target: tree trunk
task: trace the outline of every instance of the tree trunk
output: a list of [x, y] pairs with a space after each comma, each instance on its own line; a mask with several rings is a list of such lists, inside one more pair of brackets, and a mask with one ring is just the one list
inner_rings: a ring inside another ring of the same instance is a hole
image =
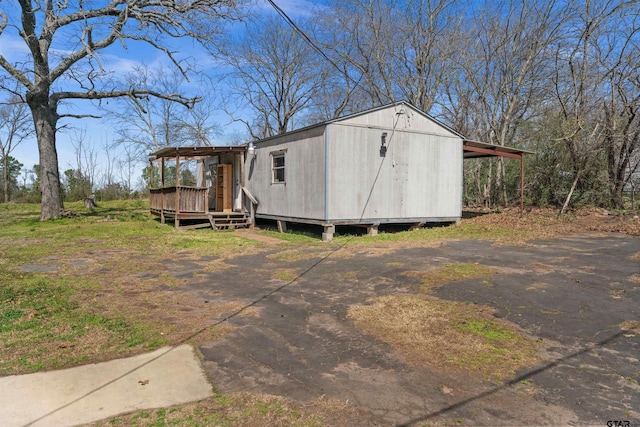
[[488, 161], [488, 165], [487, 178], [486, 183], [484, 189], [484, 204], [485, 208], [491, 208], [492, 204], [492, 189], [493, 167], [493, 163], [491, 157], [486, 161]]
[[[509, 203], [508, 198], [506, 180], [505, 166], [503, 157], [498, 157], [498, 163], [496, 169], [496, 187], [502, 197], [504, 207], [507, 207]], [[497, 197], [499, 200], [500, 196]]]
[[624, 209], [623, 193], [624, 185], [624, 181], [622, 180], [615, 183], [611, 196], [611, 200], [612, 204], [615, 209]]
[[44, 96], [29, 96], [28, 94], [27, 98], [32, 114], [36, 131], [39, 153], [41, 177], [40, 188], [42, 197], [41, 204], [41, 215], [40, 220], [43, 221], [60, 217], [63, 207], [58, 164], [58, 159], [56, 147], [56, 126], [58, 117], [55, 107], [50, 108], [48, 98]]
[[3, 164], [3, 185], [4, 203], [8, 203], [9, 201], [9, 190], [8, 181], [9, 177], [8, 164], [8, 160], [9, 156], [5, 155], [2, 160]]
[[474, 181], [475, 179], [476, 191], [474, 201], [475, 206], [481, 206], [483, 203], [482, 195], [483, 197], [482, 186], [481, 168], [479, 162], [480, 161], [475, 161], [476, 164], [473, 173]]
[[579, 170], [576, 174], [573, 182], [569, 192], [563, 205], [559, 213], [559, 215], [563, 215], [565, 212], [570, 202], [573, 193], [576, 187], [579, 180], [581, 174], [581, 170]]

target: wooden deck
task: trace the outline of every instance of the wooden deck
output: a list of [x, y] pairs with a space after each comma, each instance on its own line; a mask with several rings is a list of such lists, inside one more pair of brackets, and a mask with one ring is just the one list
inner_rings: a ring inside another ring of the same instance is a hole
[[250, 226], [251, 221], [247, 214], [242, 212], [220, 212], [208, 210], [208, 188], [181, 186], [150, 189], [150, 214], [160, 216], [163, 225], [167, 220], [173, 220], [176, 228], [181, 229], [189, 229], [210, 227], [214, 229], [231, 229]]

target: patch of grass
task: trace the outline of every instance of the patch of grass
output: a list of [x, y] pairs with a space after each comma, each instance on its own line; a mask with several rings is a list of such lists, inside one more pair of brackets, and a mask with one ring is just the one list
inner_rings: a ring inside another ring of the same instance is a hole
[[623, 330], [632, 333], [636, 335], [640, 335], [640, 321], [630, 320], [622, 323], [618, 326]]
[[328, 252], [308, 251], [297, 249], [289, 249], [283, 251], [268, 255], [267, 258], [280, 261], [292, 262], [296, 262], [313, 258], [325, 256]]
[[354, 271], [347, 271], [349, 272], [342, 273], [338, 275], [338, 280], [341, 282], [349, 282], [358, 281], [358, 273]]
[[261, 234], [266, 236], [276, 238], [291, 243], [309, 245], [307, 244], [316, 245], [321, 245], [323, 244], [319, 239], [322, 230], [319, 227], [317, 233], [306, 231], [297, 231], [288, 230], [285, 232], [281, 233], [269, 227], [267, 227], [262, 229]]
[[178, 231], [168, 225], [162, 225], [156, 220], [148, 220], [148, 201], [130, 200], [99, 203], [99, 208], [89, 211], [79, 204], [66, 204], [66, 208], [78, 213], [78, 217], [39, 222], [38, 205], [28, 205], [28, 210], [22, 205], [1, 205], [11, 207], [0, 211], [0, 238], [12, 244], [0, 248], [0, 258], [10, 257], [20, 262], [49, 255], [73, 255], [90, 250], [102, 251], [111, 248], [126, 248], [130, 250], [143, 250], [147, 253], [170, 254], [177, 250], [186, 249], [197, 254], [212, 256], [240, 255], [253, 253], [266, 245], [243, 238], [233, 233], [213, 232], [209, 229]]
[[640, 283], [640, 275], [636, 274], [629, 277], [628, 280], [629, 281], [633, 283]]
[[97, 422], [91, 425], [96, 427], [117, 426], [161, 427], [168, 426], [278, 426], [317, 427], [329, 425], [348, 425], [357, 421], [359, 415], [357, 411], [342, 403], [322, 398], [305, 404], [294, 402], [277, 396], [242, 393], [227, 394], [218, 394], [198, 402], [148, 411], [142, 411]]
[[[178, 292], [164, 292], [157, 289], [163, 284], [169, 286], [177, 282], [172, 275], [176, 266], [166, 264], [166, 259], [187, 259], [200, 264], [205, 272], [211, 261], [200, 261], [201, 257], [210, 260], [215, 257], [228, 258], [258, 251], [265, 245], [245, 239], [232, 233], [217, 233], [210, 230], [176, 231], [173, 227], [148, 219], [148, 202], [137, 200], [98, 203], [100, 207], [88, 212], [81, 203], [68, 203], [65, 207], [77, 213], [78, 217], [39, 222], [39, 204], [0, 204], [0, 294], [0, 375], [16, 374], [70, 366], [127, 356], [154, 349], [162, 345], [179, 342], [202, 328], [205, 323], [229, 308], [214, 302], [199, 305], [190, 297]], [[58, 270], [46, 273], [27, 273], [20, 270], [23, 265], [56, 265]], [[222, 331], [205, 331], [197, 336], [203, 339], [222, 335]]]
[[272, 272], [272, 277], [275, 279], [288, 282], [293, 280], [297, 278], [298, 277], [298, 273], [296, 269], [289, 269], [279, 268], [281, 269], [277, 269]]
[[498, 325], [492, 321], [478, 320], [464, 321], [464, 320], [454, 326], [460, 330], [472, 332], [489, 340], [501, 341], [502, 340], [513, 340], [517, 338], [517, 336], [514, 332], [503, 326]]
[[469, 374], [478, 374], [486, 378], [501, 380], [511, 377], [518, 369], [535, 364], [538, 359], [536, 355], [538, 347], [537, 343], [523, 336], [513, 327], [505, 323], [499, 323], [491, 317], [490, 308], [469, 304], [424, 298], [419, 296], [387, 296], [374, 299], [370, 305], [350, 307], [348, 314], [355, 324], [366, 332], [388, 343], [411, 364], [465, 372]]
[[98, 352], [110, 353], [122, 350], [126, 352], [133, 349], [146, 350], [155, 349], [166, 341], [150, 326], [139, 320], [116, 315], [100, 314], [93, 312], [79, 301], [77, 289], [63, 278], [52, 278], [39, 274], [16, 272], [0, 266], [0, 339], [0, 376], [75, 365]]
[[426, 271], [411, 271], [404, 274], [422, 278], [422, 291], [428, 293], [430, 288], [437, 287], [450, 282], [458, 281], [489, 276], [499, 273], [496, 269], [478, 264], [459, 263], [449, 264], [437, 269]]

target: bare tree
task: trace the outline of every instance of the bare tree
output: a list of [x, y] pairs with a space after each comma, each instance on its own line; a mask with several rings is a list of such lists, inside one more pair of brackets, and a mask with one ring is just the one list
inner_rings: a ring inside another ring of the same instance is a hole
[[355, 82], [359, 89], [356, 93], [366, 94], [365, 108], [394, 101], [399, 94], [393, 81], [394, 58], [393, 51], [398, 47], [399, 39], [404, 37], [396, 23], [398, 15], [394, 0], [347, 0], [345, 1], [334, 1], [331, 5], [333, 10], [323, 20], [322, 26], [326, 30], [319, 34], [322, 46], [331, 52], [331, 56], [340, 67], [345, 77], [345, 82]]
[[[191, 107], [196, 100], [177, 93], [163, 93], [152, 88], [118, 87], [106, 79], [109, 75], [100, 58], [100, 52], [117, 42], [123, 45], [141, 42], [167, 55], [177, 68], [182, 69], [174, 53], [165, 42], [166, 37], [202, 39], [208, 37], [216, 30], [215, 25], [232, 13], [233, 0], [162, 1], [156, 0], [113, 0], [97, 4], [63, 2], [19, 0], [19, 12], [0, 10], [0, 34], [12, 31], [23, 40], [28, 50], [28, 59], [21, 63], [11, 63], [4, 55], [0, 55], [0, 65], [7, 74], [0, 81], [0, 85], [7, 86], [3, 81], [10, 80], [19, 82], [24, 89], [18, 93], [29, 106], [35, 126], [40, 157], [42, 197], [41, 221], [60, 216], [63, 207], [62, 203], [56, 146], [56, 133], [59, 120], [66, 117], [83, 117], [87, 115], [60, 113], [60, 103], [74, 99], [93, 100], [126, 97], [134, 101], [151, 97], [165, 99]], [[63, 47], [68, 52], [61, 56], [55, 54]]]
[[452, 72], [453, 60], [459, 53], [455, 48], [453, 41], [460, 34], [462, 21], [456, 0], [408, 0], [395, 21], [397, 27], [395, 41], [390, 47], [389, 55], [395, 58], [391, 71], [395, 85], [404, 98], [424, 111], [429, 112], [443, 92], [443, 86]]
[[89, 196], [94, 189], [96, 184], [96, 177], [98, 173], [98, 154], [92, 144], [86, 142], [86, 130], [75, 130], [74, 134], [71, 139], [71, 143], [73, 147], [76, 161], [76, 171], [78, 171], [81, 176], [85, 177], [88, 183], [88, 188], [86, 188], [86, 194], [82, 195], [85, 197]]
[[615, 208], [624, 208], [622, 194], [625, 187], [633, 183], [632, 178], [640, 167], [640, 71], [637, 65], [640, 61], [640, 23], [638, 19], [640, 8], [637, 4], [630, 4], [614, 13], [615, 19], [608, 20], [606, 35], [598, 44], [598, 59], [607, 77], [603, 82], [608, 89], [602, 105], [604, 134], [603, 143], [606, 160], [611, 205]]
[[213, 94], [213, 88], [202, 81], [201, 86], [202, 100], [191, 109], [185, 112], [185, 114], [178, 118], [179, 134], [178, 136], [180, 145], [201, 146], [212, 146], [215, 138], [220, 136], [222, 133], [220, 126], [214, 119], [214, 113], [217, 109], [216, 104], [216, 100]]
[[[514, 144], [522, 124], [541, 113], [550, 64], [549, 52], [552, 45], [562, 33], [563, 13], [562, 5], [554, 0], [544, 2], [526, 0], [521, 2], [506, 1], [494, 3], [492, 9], [480, 9], [466, 25], [466, 35], [459, 33], [457, 55], [456, 73], [452, 73], [452, 79], [444, 107], [445, 111], [453, 112], [454, 121], [463, 121], [458, 128], [462, 131], [468, 130], [467, 136], [502, 146]], [[482, 193], [485, 204], [491, 204], [492, 188], [499, 188], [504, 204], [508, 203], [504, 161], [500, 159], [487, 161], [486, 180]]]
[[114, 174], [116, 157], [114, 144], [106, 139], [102, 139], [100, 146], [102, 148], [104, 169], [102, 186], [107, 187], [113, 184], [115, 179]]
[[120, 165], [119, 172], [120, 180], [124, 185], [127, 192], [130, 193], [133, 189], [133, 185], [132, 180], [140, 161], [137, 150], [133, 146], [125, 145], [120, 156]]
[[599, 157], [603, 150], [603, 139], [614, 129], [607, 129], [602, 119], [607, 97], [615, 88], [611, 84], [611, 69], [604, 68], [601, 54], [608, 41], [608, 35], [612, 25], [617, 27], [620, 22], [620, 13], [625, 13], [627, 7], [633, 7], [637, 18], [637, 7], [631, 3], [624, 3], [594, 0], [586, 0], [573, 3], [573, 16], [568, 31], [556, 47], [556, 64], [553, 82], [554, 93], [560, 113], [560, 135], [558, 139], [564, 143], [570, 155], [573, 171], [573, 180], [560, 212], [565, 212], [580, 181], [589, 170], [597, 170], [599, 166]]
[[239, 105], [245, 106], [251, 109], [252, 115], [250, 119], [239, 117], [230, 105], [225, 109], [232, 118], [245, 124], [252, 137], [261, 138], [283, 133], [293, 129], [296, 125], [296, 120], [302, 121], [301, 116], [309, 106], [324, 77], [322, 68], [316, 67], [318, 59], [310, 46], [292, 29], [275, 17], [271, 16], [247, 24], [244, 36], [229, 41], [222, 46], [219, 52], [223, 60], [234, 70], [225, 77], [230, 87], [229, 98]]
[[3, 197], [4, 203], [9, 203], [9, 175], [10, 171], [9, 164], [10, 156], [14, 149], [18, 147], [24, 140], [33, 134], [33, 125], [29, 117], [27, 106], [20, 99], [13, 95], [4, 103], [0, 105], [0, 159], [2, 162], [3, 180]]
[[[108, 109], [110, 117], [117, 127], [116, 131], [119, 136], [115, 142], [119, 145], [133, 145], [140, 158], [145, 158], [149, 153], [166, 146], [177, 145], [179, 122], [183, 106], [165, 98], [147, 96], [135, 98], [128, 97], [121, 100], [116, 107]], [[164, 93], [180, 93], [183, 77], [180, 70], [173, 70], [168, 72], [159, 69], [153, 70], [147, 67], [135, 67], [133, 71], [125, 77], [126, 84], [134, 87], [153, 88]]]

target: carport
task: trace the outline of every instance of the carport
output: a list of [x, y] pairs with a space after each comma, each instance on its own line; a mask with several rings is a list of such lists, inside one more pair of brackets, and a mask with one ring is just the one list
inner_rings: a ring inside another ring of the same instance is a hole
[[516, 159], [520, 161], [520, 209], [523, 213], [524, 203], [523, 197], [524, 189], [524, 154], [534, 154], [534, 152], [516, 148], [503, 146], [499, 146], [487, 143], [471, 140], [463, 140], [463, 159], [472, 159], [492, 157], [504, 157]]

